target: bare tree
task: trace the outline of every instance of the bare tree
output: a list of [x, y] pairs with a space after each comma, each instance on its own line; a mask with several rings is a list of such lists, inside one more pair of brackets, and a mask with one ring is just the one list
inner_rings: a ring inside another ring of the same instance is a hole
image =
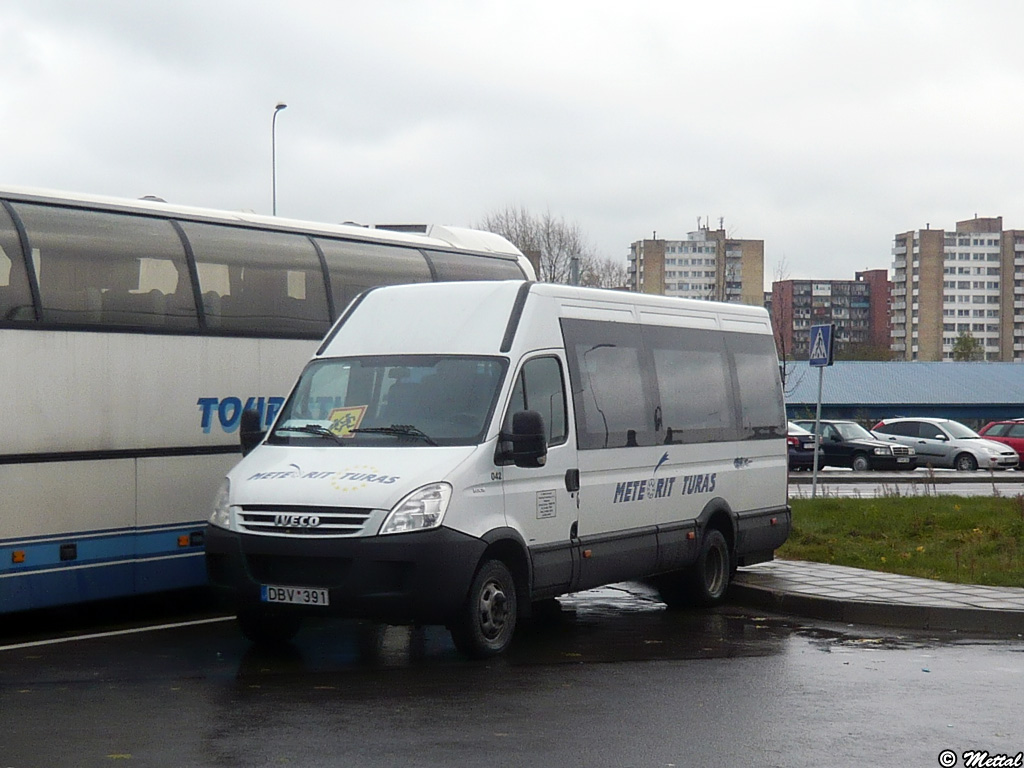
[[601, 259], [593, 257], [583, 261], [580, 272], [580, 284], [586, 286], [608, 288], [622, 288], [627, 285], [628, 275], [628, 268], [625, 261], [616, 261], [610, 258]]
[[570, 283], [573, 257], [577, 258], [582, 282], [586, 271], [599, 274], [601, 270], [594, 252], [577, 224], [566, 222], [564, 218], [555, 218], [549, 211], [537, 216], [521, 206], [507, 206], [502, 210], [492, 212], [474, 227], [499, 234], [510, 241], [526, 255], [539, 254], [538, 281], [561, 283]]
[[793, 319], [792, 306], [784, 306], [779, 299], [777, 285], [789, 279], [789, 267], [785, 254], [773, 269], [772, 298], [772, 322], [780, 365], [780, 373], [785, 394], [790, 394], [800, 380], [792, 381], [794, 370], [793, 350], [789, 346], [786, 338], [792, 334]]

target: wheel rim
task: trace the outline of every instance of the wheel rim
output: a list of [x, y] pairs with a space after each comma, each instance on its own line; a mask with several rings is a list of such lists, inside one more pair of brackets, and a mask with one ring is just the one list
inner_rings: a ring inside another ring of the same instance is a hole
[[723, 589], [726, 578], [726, 556], [722, 548], [716, 546], [708, 550], [705, 560], [704, 577], [707, 591], [712, 597], [717, 597]]
[[968, 455], [963, 455], [958, 459], [957, 468], [962, 471], [970, 471], [975, 469], [975, 463], [972, 457]]
[[493, 640], [499, 637], [507, 625], [508, 613], [508, 600], [502, 585], [496, 581], [492, 580], [486, 583], [480, 593], [479, 606], [479, 625], [482, 635], [489, 640]]

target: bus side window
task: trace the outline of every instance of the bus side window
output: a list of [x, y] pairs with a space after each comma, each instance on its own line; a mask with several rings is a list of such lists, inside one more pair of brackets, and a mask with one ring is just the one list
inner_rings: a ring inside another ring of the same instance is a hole
[[19, 238], [16, 230], [6, 210], [0, 206], [0, 320], [32, 321], [36, 319]]

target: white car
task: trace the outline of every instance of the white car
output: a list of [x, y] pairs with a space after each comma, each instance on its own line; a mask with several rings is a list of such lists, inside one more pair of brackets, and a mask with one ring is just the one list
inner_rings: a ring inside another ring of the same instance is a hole
[[872, 430], [879, 439], [899, 443], [916, 449], [919, 466], [954, 468], [961, 471], [972, 471], [978, 469], [1009, 469], [1018, 467], [1019, 456], [1011, 447], [983, 438], [973, 430], [958, 422], [940, 418], [904, 418], [882, 419]]

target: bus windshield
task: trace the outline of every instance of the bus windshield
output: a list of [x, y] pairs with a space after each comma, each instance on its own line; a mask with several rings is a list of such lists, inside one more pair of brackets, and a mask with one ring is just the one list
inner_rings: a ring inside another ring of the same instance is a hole
[[508, 359], [495, 357], [428, 355], [317, 359], [305, 369], [292, 395], [285, 404], [268, 441], [272, 444], [348, 446], [353, 445], [378, 445], [400, 441], [411, 446], [476, 445], [484, 439], [508, 364]]

